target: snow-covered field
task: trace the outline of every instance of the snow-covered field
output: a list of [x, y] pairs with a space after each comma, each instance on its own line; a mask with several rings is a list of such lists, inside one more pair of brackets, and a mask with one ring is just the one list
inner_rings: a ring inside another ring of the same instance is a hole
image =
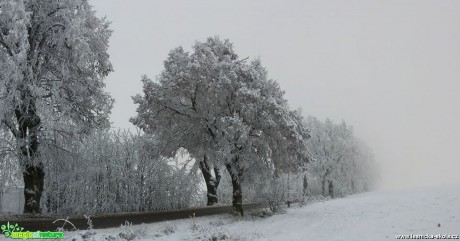
[[382, 191], [359, 194], [337, 199], [312, 203], [306, 206], [287, 209], [285, 213], [263, 218], [253, 215], [248, 215], [239, 219], [229, 215], [220, 215], [196, 218], [196, 228], [192, 229], [192, 219], [140, 225], [124, 226], [119, 228], [90, 231], [65, 232], [66, 240], [132, 240], [187, 240], [341, 240], [396, 240], [396, 235], [439, 235], [460, 235], [460, 185], [438, 188], [429, 188], [395, 191]]

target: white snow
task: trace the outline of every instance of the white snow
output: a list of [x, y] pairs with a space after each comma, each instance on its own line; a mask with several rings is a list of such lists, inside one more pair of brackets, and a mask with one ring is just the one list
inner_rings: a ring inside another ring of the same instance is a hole
[[[307, 240], [311, 241], [320, 240], [396, 240], [396, 235], [424, 234], [434, 235], [443, 234], [460, 235], [460, 184], [448, 187], [436, 188], [422, 188], [409, 190], [372, 192], [354, 195], [343, 198], [313, 203], [303, 207], [296, 207], [288, 209], [286, 213], [263, 218], [247, 215], [243, 218], [238, 218], [228, 215], [219, 215], [208, 217], [201, 217], [196, 219], [196, 229], [192, 231], [192, 220], [182, 220], [149, 224], [126, 226], [119, 228], [88, 231], [65, 232], [66, 240], [128, 240], [131, 236], [135, 240], [221, 240], [227, 238], [226, 240]], [[84, 234], [91, 237], [82, 238]]]

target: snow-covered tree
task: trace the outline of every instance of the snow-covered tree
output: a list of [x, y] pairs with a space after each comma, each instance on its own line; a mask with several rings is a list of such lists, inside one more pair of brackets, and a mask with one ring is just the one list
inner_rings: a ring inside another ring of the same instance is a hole
[[189, 54], [180, 47], [172, 50], [164, 63], [164, 70], [154, 82], [146, 77], [142, 78], [144, 96], [138, 95], [133, 100], [138, 105], [137, 116], [130, 120], [148, 133], [155, 135], [165, 153], [173, 154], [179, 147], [185, 148], [196, 160], [209, 160], [208, 166], [225, 166], [230, 174], [233, 188], [233, 202], [234, 211], [243, 214], [242, 203], [243, 198], [242, 187], [243, 177], [249, 173], [264, 169], [272, 169], [284, 170], [304, 165], [308, 160], [308, 154], [305, 147], [304, 141], [309, 138], [309, 133], [298, 113], [290, 109], [277, 82], [268, 78], [267, 72], [258, 59], [247, 63], [245, 59], [238, 59], [229, 40], [221, 41], [218, 37], [208, 38], [206, 42], [197, 42], [193, 47], [193, 53]]
[[354, 136], [352, 128], [343, 121], [339, 124], [335, 124], [329, 118], [323, 122], [314, 117], [307, 117], [307, 125], [310, 129], [312, 133], [312, 137], [307, 144], [309, 150], [315, 159], [311, 166], [310, 172], [319, 177], [321, 181], [321, 188], [323, 196], [328, 194], [332, 196], [358, 192], [365, 188], [357, 188], [371, 185], [373, 179], [368, 175], [373, 172], [373, 158], [371, 150]]
[[93, 128], [108, 125], [108, 115], [113, 102], [107, 93], [103, 91], [104, 85], [102, 80], [112, 69], [107, 52], [108, 42], [111, 33], [108, 21], [96, 17], [87, 0], [1, 0], [0, 5], [0, 84], [0, 124], [15, 136], [17, 144], [17, 155], [23, 171], [25, 202], [24, 213], [40, 212], [40, 200], [42, 195], [45, 172], [40, 156], [40, 148], [54, 135], [71, 136], [76, 133], [86, 133]]

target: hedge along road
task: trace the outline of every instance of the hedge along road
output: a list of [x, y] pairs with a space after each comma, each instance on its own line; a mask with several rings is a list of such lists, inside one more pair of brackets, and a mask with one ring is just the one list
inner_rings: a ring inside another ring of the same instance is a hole
[[[189, 218], [195, 214], [196, 217], [228, 213], [232, 212], [232, 206], [213, 206], [207, 207], [176, 210], [128, 213], [106, 214], [99, 214], [90, 217], [94, 229], [109, 228], [118, 227], [127, 222], [134, 224], [150, 223]], [[36, 215], [15, 215], [13, 216], [0, 216], [0, 224], [5, 224], [8, 222], [13, 225], [17, 223], [19, 226], [24, 228], [24, 231], [54, 231], [63, 226], [65, 230], [74, 230], [74, 228], [81, 230], [85, 230], [89, 228], [88, 220], [83, 216], [66, 216], [58, 215], [54, 216]], [[244, 211], [263, 207], [260, 203], [243, 204]], [[70, 223], [64, 223], [66, 219], [74, 225], [73, 227]]]

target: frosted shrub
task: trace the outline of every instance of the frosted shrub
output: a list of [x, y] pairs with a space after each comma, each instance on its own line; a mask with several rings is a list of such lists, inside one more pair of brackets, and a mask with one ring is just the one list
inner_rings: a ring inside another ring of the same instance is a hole
[[141, 238], [146, 236], [146, 230], [145, 226], [141, 225], [142, 226], [133, 226], [132, 223], [130, 223], [126, 221], [124, 225], [121, 225], [121, 230], [122, 230], [118, 235], [121, 239], [129, 241], [133, 240], [137, 238]]
[[196, 203], [196, 200], [200, 194], [198, 184], [199, 180], [196, 173], [186, 166], [177, 166], [169, 160], [157, 155], [153, 139], [128, 132], [117, 132], [104, 130], [97, 132], [82, 141], [76, 139], [65, 143], [63, 148], [48, 147], [42, 155], [48, 175], [45, 180], [46, 193], [45, 206], [49, 213], [87, 214], [161, 210], [186, 208]]
[[286, 190], [285, 185], [281, 181], [274, 178], [270, 181], [269, 185], [266, 185], [262, 192], [261, 191], [260, 197], [261, 201], [273, 212], [278, 212], [283, 210], [282, 205], [283, 203], [286, 199]]
[[253, 201], [262, 203], [273, 212], [278, 212], [282, 211], [288, 202], [292, 203], [301, 202], [306, 192], [303, 181], [304, 173], [293, 173], [273, 175], [273, 174], [267, 173], [264, 175], [259, 175], [257, 179], [251, 180], [246, 190], [254, 197]]
[[209, 241], [227, 240], [231, 239], [230, 238], [229, 235], [228, 235], [224, 233], [218, 233], [216, 234], [212, 234], [211, 237], [208, 238]]
[[177, 227], [173, 225], [168, 223], [163, 229], [162, 232], [167, 235], [173, 234], [174, 233], [177, 231]]

